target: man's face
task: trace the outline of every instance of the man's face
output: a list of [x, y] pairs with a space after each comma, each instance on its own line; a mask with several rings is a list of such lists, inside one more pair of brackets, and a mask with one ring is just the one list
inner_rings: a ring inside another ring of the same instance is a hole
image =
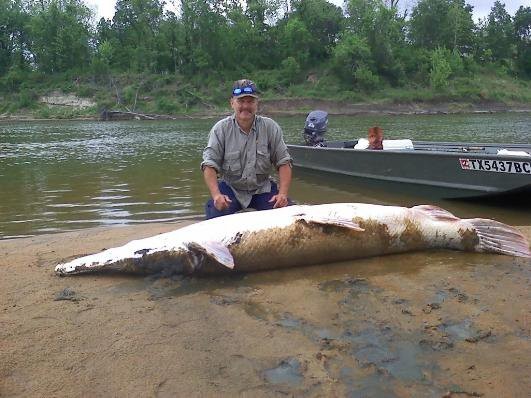
[[231, 106], [235, 113], [238, 122], [247, 123], [252, 122], [257, 112], [258, 106], [258, 102], [257, 98], [249, 96], [242, 96], [244, 97], [231, 98]]

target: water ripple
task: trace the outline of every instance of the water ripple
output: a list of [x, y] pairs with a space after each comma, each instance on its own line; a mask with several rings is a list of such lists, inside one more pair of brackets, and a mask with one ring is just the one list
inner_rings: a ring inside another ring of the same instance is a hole
[[[187, 217], [202, 217], [204, 203], [209, 197], [199, 166], [210, 128], [216, 119], [155, 122], [95, 122], [91, 121], [11, 122], [0, 122], [0, 239], [32, 236], [36, 234], [70, 230], [96, 225], [124, 224], [173, 221]], [[384, 128], [386, 137], [431, 140], [501, 142], [530, 142], [531, 114], [499, 114], [495, 115], [385, 116], [330, 117], [328, 137], [332, 139], [349, 139], [366, 136], [367, 126], [378, 124]], [[295, 179], [291, 193], [307, 202], [368, 200], [365, 192], [352, 192], [345, 188], [327, 188], [327, 182], [318, 185]], [[276, 119], [282, 125], [287, 143], [300, 143], [304, 119], [302, 115]]]

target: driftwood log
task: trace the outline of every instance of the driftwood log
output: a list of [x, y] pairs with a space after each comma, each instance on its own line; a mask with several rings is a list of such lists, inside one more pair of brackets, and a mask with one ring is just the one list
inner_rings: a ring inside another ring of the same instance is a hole
[[127, 111], [115, 111], [103, 110], [100, 115], [100, 120], [105, 121], [130, 120], [176, 120], [177, 118], [169, 115], [147, 114], [140, 113]]

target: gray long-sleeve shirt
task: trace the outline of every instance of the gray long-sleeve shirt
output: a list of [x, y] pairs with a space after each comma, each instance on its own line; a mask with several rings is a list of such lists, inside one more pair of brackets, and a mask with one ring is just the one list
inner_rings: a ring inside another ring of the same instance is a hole
[[288, 152], [280, 126], [273, 119], [256, 115], [249, 135], [242, 131], [236, 121], [234, 114], [216, 123], [211, 129], [207, 146], [203, 152], [203, 161], [200, 167], [208, 166], [214, 168], [220, 176], [233, 190], [243, 208], [248, 207], [253, 195], [271, 191], [271, 186], [269, 178], [273, 166], [278, 169], [281, 165], [292, 163], [292, 159]]

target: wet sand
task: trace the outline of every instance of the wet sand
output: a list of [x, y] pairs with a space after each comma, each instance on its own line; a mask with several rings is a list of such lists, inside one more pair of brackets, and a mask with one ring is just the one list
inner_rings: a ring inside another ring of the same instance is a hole
[[[175, 229], [186, 223], [167, 223], [126, 227], [100, 228], [0, 242], [0, 396], [40, 397], [121, 396], [250, 396], [455, 397], [528, 397], [531, 393], [531, 261], [502, 256], [443, 251], [388, 256], [320, 266], [215, 278], [162, 278], [101, 274], [60, 278], [53, 273], [54, 265], [63, 259], [94, 252], [135, 239]], [[531, 240], [531, 226], [519, 228]]]

